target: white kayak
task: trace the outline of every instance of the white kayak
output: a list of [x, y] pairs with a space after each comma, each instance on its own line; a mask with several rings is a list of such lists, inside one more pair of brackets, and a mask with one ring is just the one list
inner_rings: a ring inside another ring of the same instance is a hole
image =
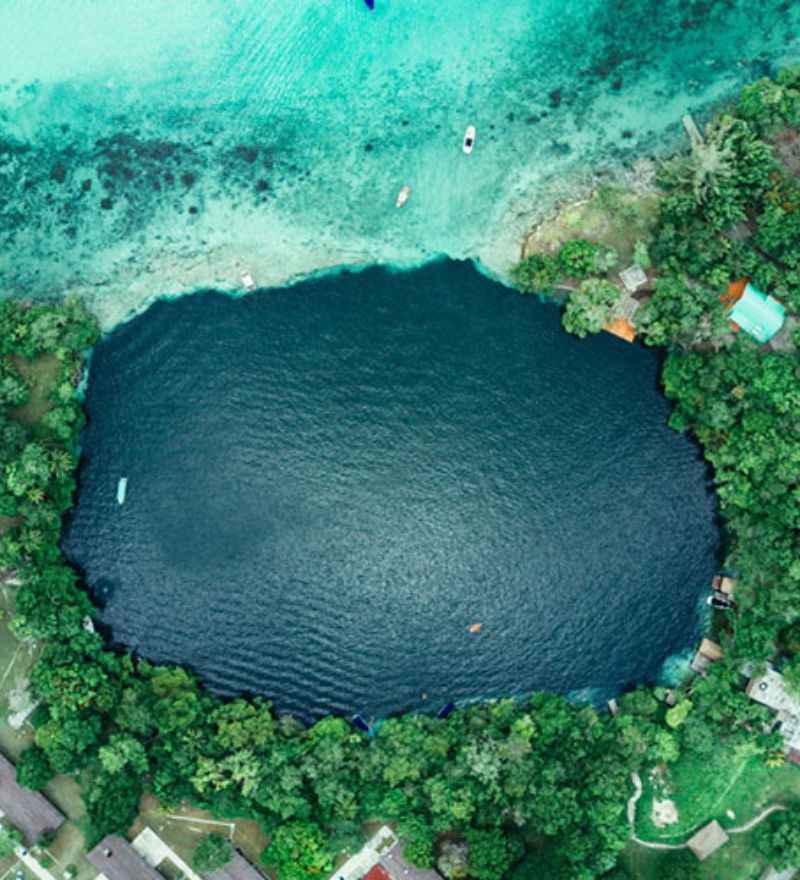
[[241, 274], [242, 281], [244, 288], [248, 291], [252, 291], [256, 289], [256, 284], [250, 272], [248, 271], [243, 271]]
[[128, 481], [127, 477], [123, 477], [118, 481], [117, 492], [117, 501], [120, 506], [125, 502]]
[[396, 207], [399, 208], [403, 206], [407, 200], [409, 196], [411, 191], [409, 186], [405, 185], [399, 192], [397, 196], [396, 203]]
[[474, 147], [476, 134], [476, 126], [470, 125], [466, 130], [463, 142], [463, 152], [467, 154], [471, 153]]

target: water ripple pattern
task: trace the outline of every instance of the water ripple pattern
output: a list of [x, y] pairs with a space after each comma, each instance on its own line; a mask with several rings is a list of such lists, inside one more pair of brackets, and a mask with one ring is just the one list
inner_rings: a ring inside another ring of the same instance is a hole
[[[441, 263], [407, 274], [374, 269], [235, 299], [211, 292], [155, 306], [102, 341], [91, 363], [79, 498], [65, 537], [65, 550], [85, 572], [115, 640], [152, 660], [187, 663], [220, 693], [257, 692], [276, 698], [279, 707], [309, 719], [325, 712], [382, 714], [455, 700], [524, 694], [539, 687], [608, 697], [632, 682], [656, 679], [665, 659], [689, 647], [699, 631], [697, 605], [713, 571], [717, 536], [708, 477], [697, 447], [665, 426], [670, 406], [657, 392], [658, 354], [605, 335], [578, 342], [561, 331], [558, 310], [493, 284], [467, 264]], [[116, 505], [116, 482], [124, 474], [129, 480], [126, 503]]]

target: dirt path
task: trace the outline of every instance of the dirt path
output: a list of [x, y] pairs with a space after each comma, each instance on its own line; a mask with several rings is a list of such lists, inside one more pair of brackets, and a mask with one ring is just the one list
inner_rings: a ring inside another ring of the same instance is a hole
[[[669, 844], [646, 841], [636, 837], [635, 828], [636, 806], [643, 792], [641, 777], [637, 772], [631, 772], [631, 778], [635, 790], [627, 804], [627, 816], [631, 831], [632, 839], [638, 844], [648, 849], [661, 850], [679, 850], [687, 847], [687, 843], [677, 844]], [[757, 815], [742, 825], [732, 828], [725, 829], [728, 834], [741, 834], [750, 831], [770, 815], [776, 812], [785, 810], [786, 806], [782, 804], [773, 804], [763, 810]]]

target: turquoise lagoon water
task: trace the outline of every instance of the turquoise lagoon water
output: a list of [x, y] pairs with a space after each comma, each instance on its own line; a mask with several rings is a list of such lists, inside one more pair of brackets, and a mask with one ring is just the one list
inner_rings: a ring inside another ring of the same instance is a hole
[[[437, 254], [474, 258], [500, 274], [515, 257], [526, 228], [561, 199], [587, 187], [595, 173], [610, 172], [681, 142], [680, 116], [730, 96], [742, 83], [797, 57], [800, 5], [786, 2], [683, 0], [377, 0], [374, 13], [357, 0], [2, 0], [0, 10], [0, 293], [42, 297], [68, 288], [85, 294], [108, 326], [154, 297], [204, 286], [235, 288], [245, 267], [266, 287], [324, 267], [377, 263], [417, 264]], [[469, 122], [478, 126], [477, 150], [469, 158], [460, 153], [461, 137]], [[403, 211], [394, 210], [395, 194], [406, 183], [413, 192]]]

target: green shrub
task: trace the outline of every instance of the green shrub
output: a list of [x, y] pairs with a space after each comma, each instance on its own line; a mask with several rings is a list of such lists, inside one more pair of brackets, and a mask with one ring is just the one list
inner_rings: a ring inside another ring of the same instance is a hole
[[192, 858], [192, 868], [201, 873], [211, 872], [220, 869], [229, 863], [233, 854], [233, 845], [230, 840], [218, 834], [207, 834], [197, 846]]
[[557, 255], [542, 253], [533, 253], [525, 257], [510, 270], [511, 279], [519, 291], [525, 293], [532, 292], [547, 293], [551, 292], [558, 282], [562, 273]]

